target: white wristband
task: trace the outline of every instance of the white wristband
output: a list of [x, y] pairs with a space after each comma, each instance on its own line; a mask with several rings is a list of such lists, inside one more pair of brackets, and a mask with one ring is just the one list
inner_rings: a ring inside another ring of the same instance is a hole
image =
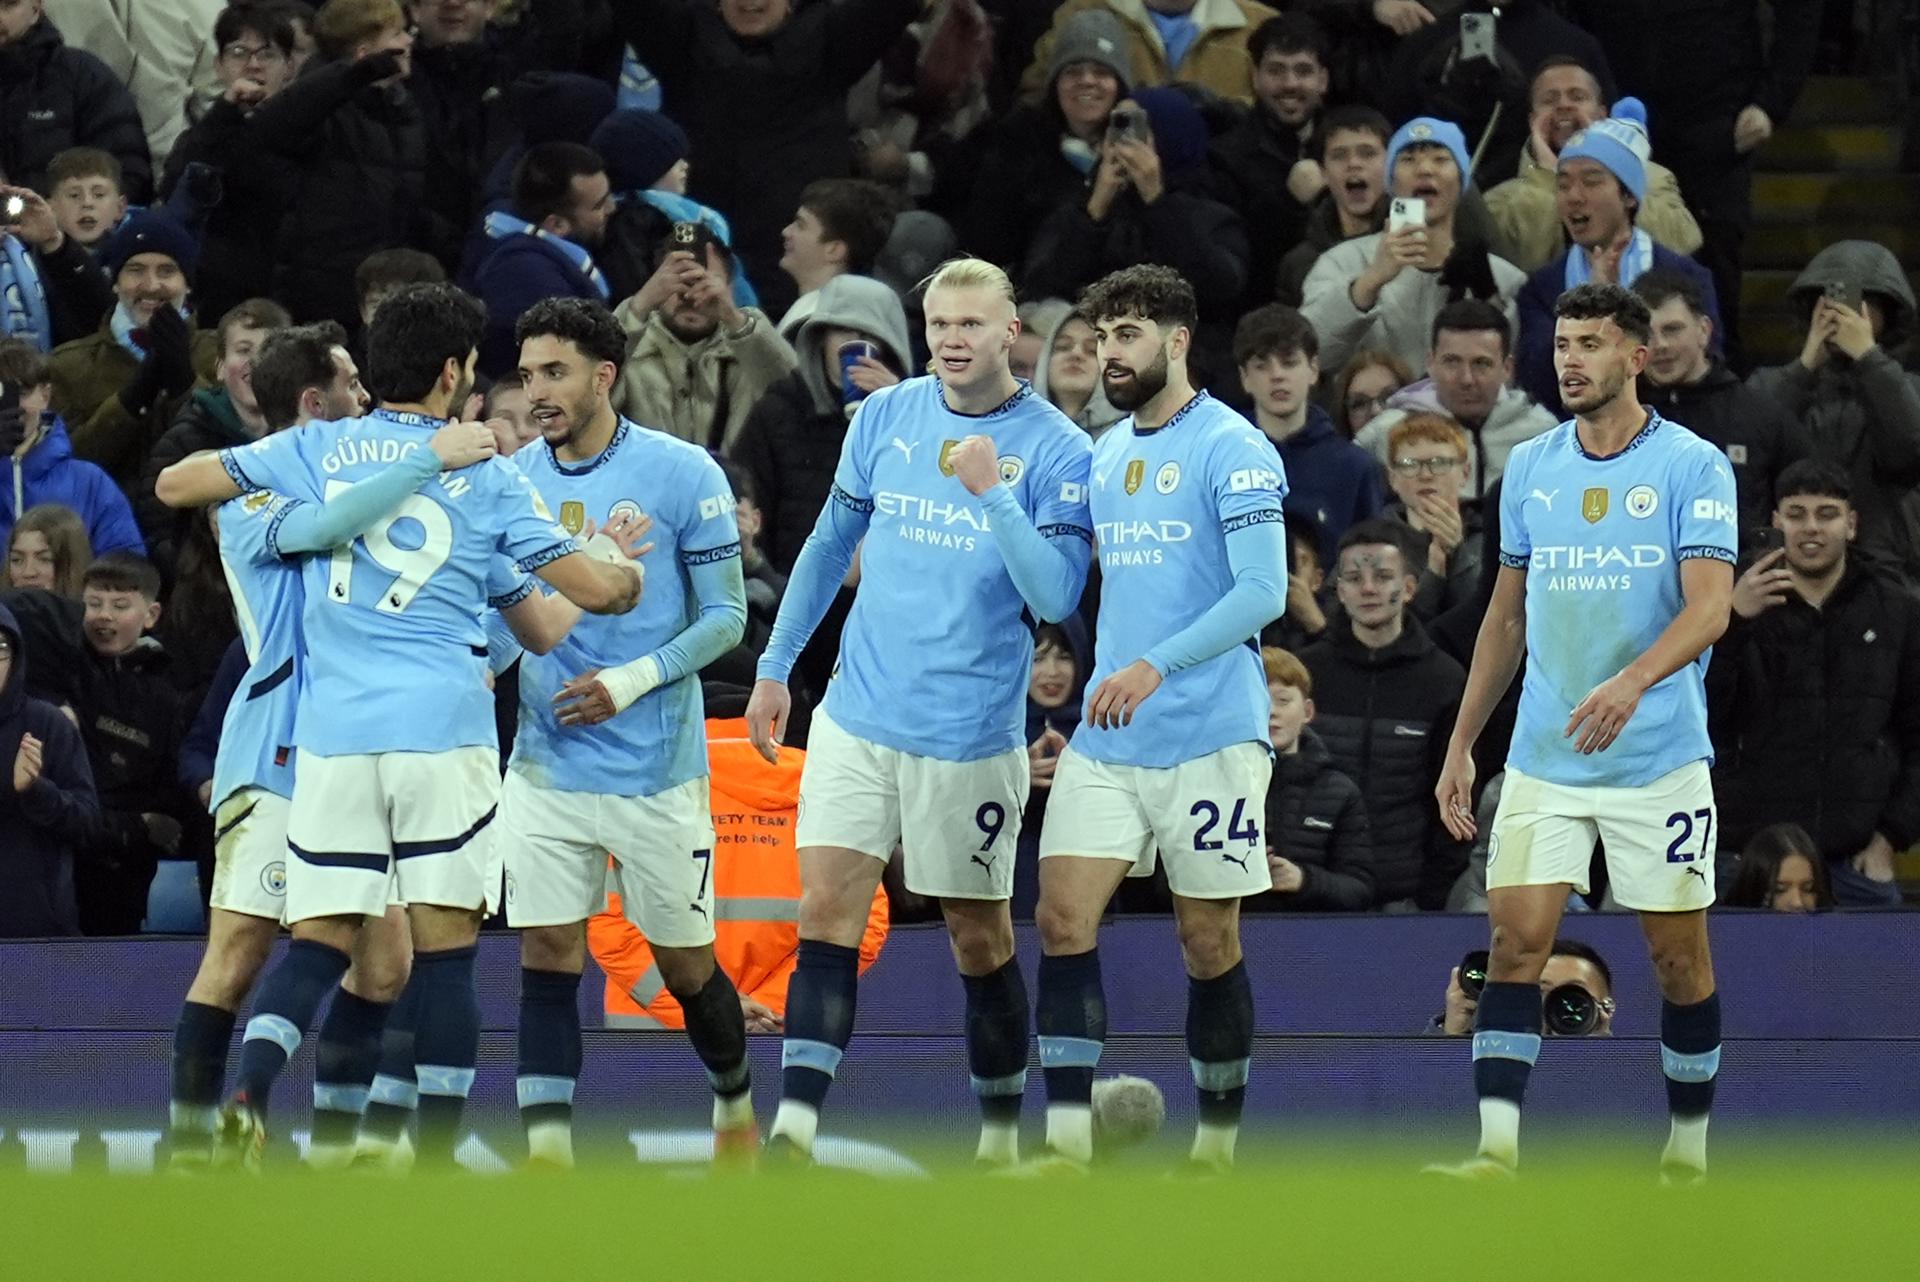
[[581, 550], [592, 558], [609, 564], [620, 565], [628, 564], [629, 559], [618, 543], [604, 533], [597, 532], [583, 544]]
[[598, 679], [607, 692], [618, 713], [661, 684], [663, 675], [658, 661], [653, 655], [646, 655], [622, 665], [604, 669], [598, 674]]

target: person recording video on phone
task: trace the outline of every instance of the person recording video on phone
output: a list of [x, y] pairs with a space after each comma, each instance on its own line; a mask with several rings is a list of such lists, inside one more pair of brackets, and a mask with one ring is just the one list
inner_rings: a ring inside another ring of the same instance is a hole
[[1457, 124], [1422, 116], [1399, 127], [1388, 144], [1387, 173], [1391, 197], [1385, 231], [1342, 242], [1323, 254], [1307, 275], [1301, 309], [1320, 336], [1323, 366], [1338, 369], [1360, 348], [1385, 350], [1402, 360], [1418, 377], [1426, 374], [1433, 321], [1446, 304], [1472, 296], [1503, 309], [1511, 326], [1515, 321], [1514, 299], [1527, 278], [1510, 263], [1458, 234], [1456, 218], [1462, 197], [1472, 182], [1467, 142]]
[[795, 367], [795, 353], [764, 312], [735, 304], [733, 287], [737, 266], [731, 253], [704, 222], [675, 222], [659, 246], [657, 267], [644, 285], [616, 309], [616, 316], [632, 341], [613, 393], [614, 407], [635, 421], [707, 448], [731, 451], [746, 420], [763, 393]]
[[1022, 296], [1071, 298], [1103, 275], [1141, 262], [1171, 266], [1194, 286], [1201, 323], [1190, 364], [1197, 384], [1238, 394], [1237, 372], [1232, 362], [1230, 339], [1250, 277], [1251, 251], [1248, 230], [1238, 214], [1210, 194], [1207, 184], [1208, 128], [1191, 99], [1175, 88], [1136, 89], [1113, 108], [1089, 185], [1049, 214], [1032, 238], [1020, 282]]
[[1859, 525], [1856, 553], [1897, 569], [1911, 585], [1920, 584], [1920, 510], [1910, 497], [1920, 478], [1920, 377], [1906, 371], [1896, 355], [1915, 331], [1916, 297], [1898, 260], [1887, 248], [1868, 240], [1847, 240], [1830, 245], [1813, 258], [1788, 291], [1788, 302], [1807, 318], [1804, 345], [1797, 359], [1752, 374], [1748, 385], [1780, 402], [1806, 429], [1810, 457], [1837, 465], [1848, 478]]
[[1713, 770], [1723, 849], [1739, 849], [1761, 828], [1784, 821], [1805, 827], [1826, 862], [1840, 906], [1899, 906], [1892, 857], [1920, 837], [1920, 603], [1892, 576], [1852, 555], [1860, 523], [1847, 474], [1830, 463], [1802, 460], [1782, 471], [1770, 528], [1750, 540], [1761, 552], [1735, 583], [1729, 628], [1715, 647], [1706, 686], [1715, 742], [1726, 745]]

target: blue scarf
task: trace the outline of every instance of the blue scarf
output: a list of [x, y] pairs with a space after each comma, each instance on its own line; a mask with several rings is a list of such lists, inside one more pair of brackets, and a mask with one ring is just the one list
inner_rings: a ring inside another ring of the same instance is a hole
[[50, 351], [52, 344], [51, 324], [42, 281], [30, 249], [13, 235], [0, 235], [0, 334], [30, 341], [40, 352]]
[[536, 237], [555, 249], [594, 287], [600, 299], [605, 300], [610, 296], [609, 287], [587, 249], [563, 237], [554, 235], [503, 210], [498, 210], [485, 215], [484, 230], [489, 239], [502, 239], [510, 235], [521, 234]]
[[[682, 194], [659, 189], [648, 189], [624, 195], [620, 198], [624, 204], [629, 198], [636, 198], [652, 206], [673, 221], [698, 223], [706, 226], [721, 243], [731, 248], [732, 242], [730, 224], [723, 214]], [[731, 292], [732, 300], [737, 307], [757, 306], [759, 301], [757, 293], [736, 259]]]
[[[1635, 228], [1620, 261], [1618, 283], [1624, 288], [1630, 288], [1634, 281], [1653, 267], [1653, 243], [1649, 233]], [[1568, 249], [1564, 274], [1564, 288], [1568, 289], [1591, 282], [1587, 253], [1579, 245], [1573, 245]]]

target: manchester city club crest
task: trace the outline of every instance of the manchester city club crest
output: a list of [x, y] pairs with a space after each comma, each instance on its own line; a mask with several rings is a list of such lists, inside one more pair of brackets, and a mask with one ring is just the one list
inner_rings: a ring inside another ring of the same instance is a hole
[[560, 506], [560, 525], [571, 535], [578, 535], [583, 530], [586, 518], [584, 504], [576, 500], [565, 500]]
[[262, 870], [261, 877], [262, 888], [270, 894], [276, 896], [284, 896], [286, 889], [286, 879], [285, 864], [281, 862], [272, 862]]
[[1155, 488], [1161, 495], [1170, 494], [1178, 485], [1180, 478], [1180, 469], [1177, 462], [1169, 461], [1156, 473], [1155, 482]]
[[1024, 462], [1016, 456], [1001, 456], [998, 462], [999, 473], [1003, 482], [1010, 486], [1017, 483], [1024, 470]]
[[1594, 487], [1584, 490], [1581, 508], [1583, 518], [1590, 524], [1597, 523], [1606, 516], [1609, 508], [1609, 491], [1603, 487]]
[[1627, 492], [1625, 498], [1625, 507], [1628, 514], [1637, 519], [1644, 519], [1653, 515], [1658, 508], [1658, 494], [1651, 486], [1640, 485], [1634, 487]]
[[1141, 459], [1133, 459], [1128, 462], [1124, 475], [1124, 490], [1129, 495], [1133, 495], [1138, 491], [1145, 478], [1145, 462]]
[[608, 520], [610, 522], [623, 518], [633, 521], [637, 521], [643, 516], [643, 510], [636, 501], [629, 499], [624, 499], [615, 503], [609, 511]]

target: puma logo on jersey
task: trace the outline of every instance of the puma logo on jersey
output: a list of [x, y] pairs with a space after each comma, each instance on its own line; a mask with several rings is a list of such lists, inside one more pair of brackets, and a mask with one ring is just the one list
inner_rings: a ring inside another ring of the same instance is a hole
[[1550, 492], [1535, 488], [1527, 498], [1540, 501], [1550, 512], [1552, 509], [1552, 503], [1558, 492], [1558, 488]]
[[1229, 862], [1239, 865], [1243, 871], [1249, 871], [1248, 864], [1248, 859], [1251, 856], [1237, 857], [1225, 852], [1221, 852], [1221, 857], [1224, 862]]
[[917, 448], [918, 442], [910, 444], [896, 436], [891, 440], [891, 446], [899, 450], [903, 455], [907, 463], [911, 464], [913, 450]]
[[997, 861], [997, 856], [983, 860], [980, 855], [975, 854], [970, 857], [970, 862], [980, 865], [990, 877], [991, 876], [993, 863]]

